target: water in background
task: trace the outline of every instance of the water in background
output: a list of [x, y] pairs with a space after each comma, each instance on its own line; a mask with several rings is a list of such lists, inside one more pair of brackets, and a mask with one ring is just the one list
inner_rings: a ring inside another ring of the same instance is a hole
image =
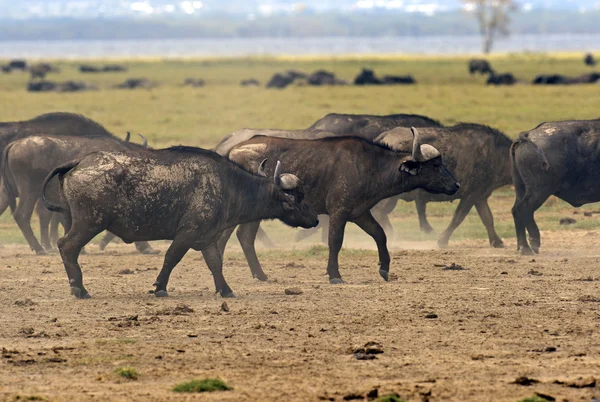
[[[105, 58], [160, 57], [171, 58], [208, 56], [212, 57], [282, 55], [328, 55], [332, 56], [350, 54], [426, 54], [433, 55], [456, 54], [476, 54], [481, 52], [481, 42], [479, 36], [434, 36], [432, 37], [385, 37], [381, 38], [349, 37], [303, 38], [176, 39], [153, 40], [92, 40], [70, 41], [10, 41], [0, 42], [0, 58], [58, 58], [62, 59], [75, 58]], [[600, 49], [600, 34], [574, 34], [572, 35], [522, 35], [499, 39], [493, 52], [526, 52], [591, 51]]]

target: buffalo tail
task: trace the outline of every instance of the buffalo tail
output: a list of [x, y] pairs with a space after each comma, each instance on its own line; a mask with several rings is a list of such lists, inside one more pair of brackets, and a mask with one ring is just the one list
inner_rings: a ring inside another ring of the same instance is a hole
[[[53, 177], [57, 175], [61, 178], [67, 173], [78, 165], [81, 162], [78, 160], [76, 161], [71, 161], [57, 167], [48, 175], [44, 181], [42, 188], [42, 200], [44, 204], [47, 209], [54, 212], [64, 213], [68, 210], [59, 205], [52, 204], [46, 197], [46, 189], [48, 184]], [[62, 194], [62, 179], [60, 189]]]

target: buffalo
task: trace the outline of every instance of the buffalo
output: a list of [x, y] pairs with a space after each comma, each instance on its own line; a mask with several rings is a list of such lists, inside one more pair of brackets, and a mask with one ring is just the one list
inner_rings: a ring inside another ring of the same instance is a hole
[[11, 60], [8, 65], [8, 68], [9, 66], [11, 70], [18, 70], [25, 71], [28, 67], [27, 61], [19, 59], [14, 59], [16, 60]]
[[[154, 285], [156, 297], [167, 296], [167, 285], [171, 272], [190, 248], [201, 251], [206, 262], [213, 275], [216, 289], [224, 297], [236, 297], [222, 275], [222, 257], [216, 242], [225, 229], [248, 222], [276, 218], [291, 226], [313, 227], [318, 224], [317, 215], [304, 200], [302, 185], [297, 177], [291, 174], [281, 174], [281, 163], [277, 164], [273, 179], [254, 175], [213, 152], [197, 148], [179, 146], [166, 149], [122, 152], [97, 152], [55, 168], [43, 182], [43, 199], [47, 209], [63, 213], [67, 218], [67, 234], [57, 243], [67, 272], [72, 294], [79, 298], [90, 298], [89, 292], [84, 288], [78, 257], [83, 247], [100, 232], [107, 230], [122, 238], [126, 242], [157, 240], [173, 240], [165, 256], [163, 266]], [[60, 182], [61, 204], [52, 203], [46, 197], [45, 187], [58, 174]], [[264, 162], [259, 165], [258, 172], [264, 174]]]
[[[398, 151], [362, 138], [352, 137], [331, 137], [309, 140], [300, 140], [262, 136], [258, 135], [234, 147], [227, 154], [230, 160], [248, 169], [252, 169], [265, 158], [281, 160], [295, 172], [305, 185], [306, 199], [317, 213], [329, 215], [329, 259], [327, 269], [330, 282], [334, 284], [342, 283], [338, 265], [338, 255], [342, 245], [346, 223], [354, 222], [375, 240], [379, 253], [380, 267], [379, 274], [388, 281], [390, 260], [385, 232], [370, 213], [370, 209], [382, 199], [421, 187], [435, 193], [454, 194], [460, 187], [454, 176], [446, 167], [438, 150], [430, 145], [422, 143], [417, 130], [413, 128], [413, 139], [410, 149]], [[263, 281], [267, 279], [256, 256], [254, 241], [260, 222], [256, 221], [241, 226], [237, 233], [254, 277]], [[234, 229], [224, 232], [219, 247], [222, 253], [229, 237]], [[273, 166], [268, 166], [266, 171], [273, 171]]]
[[[495, 231], [492, 213], [488, 204], [488, 199], [494, 190], [512, 183], [509, 152], [512, 141], [498, 130], [480, 124], [462, 123], [451, 127], [432, 127], [419, 129], [425, 142], [434, 146], [443, 154], [445, 163], [461, 184], [460, 190], [452, 195], [434, 194], [420, 189], [409, 193], [401, 194], [382, 205], [383, 209], [380, 220], [390, 225], [385, 214], [392, 211], [397, 199], [408, 201], [415, 201], [419, 217], [420, 229], [426, 232], [434, 231], [426, 219], [426, 203], [433, 202], [460, 200], [449, 226], [443, 231], [438, 240], [438, 246], [443, 247], [447, 246], [451, 235], [462, 222], [474, 205], [487, 231], [490, 244], [494, 247], [504, 247], [503, 241]], [[403, 149], [407, 146], [406, 139], [408, 129], [400, 127], [379, 135], [375, 141], [397, 149]]]
[[596, 61], [593, 55], [594, 54], [589, 53], [585, 55], [584, 60], [584, 64], [585, 64], [592, 67], [596, 65]]
[[[598, 167], [600, 163], [600, 119], [590, 120], [551, 122], [543, 123], [531, 130], [520, 134], [519, 138], [513, 142], [510, 151], [513, 178], [516, 194], [515, 204], [512, 209], [517, 238], [517, 250], [524, 255], [538, 254], [541, 244], [540, 233], [533, 214], [552, 194], [575, 207], [600, 201], [600, 189], [598, 185]], [[526, 230], [529, 234], [530, 242], [526, 237]]]
[[[2, 166], [2, 156], [7, 145], [16, 140], [42, 134], [52, 136], [56, 135], [61, 136], [86, 137], [105, 137], [114, 138], [114, 136], [101, 125], [94, 121], [79, 114], [60, 112], [54, 112], [41, 115], [27, 121], [6, 122], [0, 123], [0, 166]], [[40, 216], [40, 226], [43, 233], [47, 233], [48, 224], [51, 219], [51, 215], [47, 209], [38, 207], [37, 210]], [[4, 200], [3, 196], [4, 192], [0, 190], [0, 208], [0, 214], [7, 208], [8, 200]], [[53, 239], [58, 237], [56, 220], [53, 220]], [[152, 248], [142, 247], [145, 252], [151, 252]], [[32, 160], [38, 159], [37, 154]]]
[[[83, 156], [91, 152], [102, 150], [107, 151], [119, 151], [131, 149], [144, 149], [144, 146], [122, 141], [115, 137], [100, 136], [96, 137], [36, 136], [31, 136], [10, 143], [4, 150], [2, 158], [2, 180], [0, 191], [0, 214], [9, 205], [14, 212], [13, 216], [31, 248], [36, 254], [42, 255], [53, 249], [49, 239], [47, 221], [48, 217], [40, 218], [45, 224], [41, 224], [41, 235], [44, 246], [40, 245], [32, 231], [30, 220], [36, 204], [41, 196], [41, 186], [45, 178], [52, 169], [58, 165]], [[135, 244], [142, 253], [153, 253], [152, 249], [148, 243]], [[54, 196], [58, 199], [58, 193], [56, 187], [53, 191]]]
[[500, 73], [498, 74], [492, 71], [489, 76], [486, 82], [487, 85], [497, 85], [495, 86], [504, 85], [515, 85], [518, 81], [512, 73]]
[[493, 70], [490, 64], [487, 60], [483, 59], [471, 59], [468, 65], [469, 73], [472, 75], [476, 73], [478, 73], [482, 75], [488, 74], [492, 74]]

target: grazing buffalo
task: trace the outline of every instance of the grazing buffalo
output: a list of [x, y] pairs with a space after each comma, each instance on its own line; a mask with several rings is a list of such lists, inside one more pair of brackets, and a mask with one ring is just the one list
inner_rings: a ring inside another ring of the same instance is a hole
[[[13, 216], [32, 250], [39, 255], [45, 254], [44, 248], [48, 251], [52, 250], [48, 232], [48, 224], [41, 225], [41, 235], [43, 246], [39, 243], [32, 231], [30, 220], [36, 204], [41, 197], [41, 187], [45, 178], [56, 166], [81, 157], [91, 152], [100, 151], [122, 151], [131, 149], [144, 150], [144, 146], [122, 141], [115, 137], [95, 137], [39, 136], [31, 136], [11, 143], [4, 149], [2, 160], [2, 182], [0, 186], [0, 213], [4, 212], [9, 204], [14, 212]], [[152, 249], [148, 243], [135, 244], [142, 253], [153, 253]], [[54, 184], [52, 194], [58, 199], [58, 187]]]
[[[538, 254], [541, 243], [539, 230], [534, 218], [535, 212], [552, 194], [575, 207], [600, 201], [600, 189], [598, 185], [600, 160], [600, 119], [587, 121], [570, 121], [542, 123], [532, 130], [520, 134], [519, 138], [513, 142], [510, 152], [513, 178], [516, 194], [515, 204], [512, 209], [517, 237], [518, 251], [524, 255]], [[530, 244], [526, 238], [526, 230], [529, 234]]]
[[26, 61], [25, 60], [15, 59], [16, 60], [11, 60], [8, 65], [11, 69], [12, 70], [19, 70], [24, 71], [26, 70], [28, 66]]
[[47, 63], [40, 63], [33, 65], [29, 68], [30, 76], [31, 74], [31, 79], [40, 78], [40, 79], [44, 79], [47, 74], [51, 72], [58, 72], [58, 69], [55, 68], [51, 65]]
[[478, 73], [482, 75], [488, 74], [492, 74], [493, 70], [490, 64], [487, 60], [483, 59], [471, 59], [469, 62], [468, 69], [469, 67], [469, 73], [472, 75], [476, 73]]
[[[375, 240], [379, 251], [380, 267], [379, 274], [388, 281], [390, 258], [387, 248], [385, 232], [370, 213], [370, 209], [382, 199], [421, 187], [435, 193], [453, 194], [461, 187], [443, 163], [439, 151], [430, 145], [421, 143], [417, 130], [413, 128], [414, 140], [408, 149], [400, 151], [357, 137], [331, 137], [313, 140], [299, 140], [262, 136], [257, 136], [234, 147], [227, 153], [230, 160], [249, 169], [255, 168], [262, 159], [280, 160], [292, 169], [305, 185], [306, 199], [317, 213], [329, 215], [329, 259], [327, 270], [331, 283], [342, 283], [338, 265], [338, 255], [342, 245], [346, 222], [354, 222]], [[260, 221], [240, 226], [238, 236], [254, 277], [263, 280], [267, 279], [256, 256], [254, 242]], [[233, 231], [233, 227], [224, 233], [219, 248], [224, 251], [227, 240]], [[268, 166], [268, 170], [273, 171], [273, 166]]]
[[517, 79], [515, 77], [512, 73], [503, 73], [497, 74], [492, 71], [489, 76], [486, 82], [487, 85], [497, 85], [495, 86], [504, 85], [513, 85], [517, 83]]
[[145, 89], [150, 89], [155, 87], [157, 84], [145, 78], [131, 78], [116, 86], [116, 88], [123, 89], [136, 89], [140, 88]]
[[[58, 245], [67, 273], [72, 292], [77, 298], [90, 298], [89, 292], [84, 287], [78, 257], [83, 247], [100, 232], [107, 230], [122, 238], [126, 242], [157, 240], [172, 240], [156, 282], [155, 296], [167, 296], [167, 285], [171, 271], [184, 256], [190, 248], [201, 251], [213, 275], [217, 291], [224, 297], [235, 297], [222, 275], [222, 257], [216, 243], [224, 230], [243, 223], [276, 218], [291, 226], [313, 227], [318, 224], [317, 215], [304, 200], [304, 195], [298, 178], [290, 174], [281, 174], [281, 166], [278, 162], [273, 179], [253, 175], [215, 153], [203, 149], [180, 146], [156, 151], [147, 150], [134, 152], [99, 152], [90, 154], [82, 159], [59, 166], [50, 173], [43, 184], [43, 200], [48, 209], [64, 213], [68, 220], [68, 230]], [[45, 188], [56, 174], [60, 179], [61, 205], [47, 201]]]
[[203, 87], [205, 86], [205, 82], [203, 79], [193, 78], [186, 78], [183, 83], [183, 86], [196, 87]]
[[[445, 163], [461, 184], [460, 190], [452, 195], [434, 194], [421, 189], [392, 198], [384, 207], [387, 213], [391, 212], [397, 199], [416, 202], [420, 226], [424, 232], [434, 231], [426, 219], [426, 203], [433, 202], [460, 200], [450, 224], [439, 237], [438, 244], [441, 248], [447, 246], [451, 235], [462, 222], [474, 205], [487, 231], [490, 244], [494, 247], [504, 247], [503, 242], [495, 231], [492, 213], [488, 204], [488, 199], [494, 190], [512, 183], [509, 152], [512, 141], [498, 130], [479, 124], [462, 123], [452, 127], [419, 128], [423, 141], [436, 147], [443, 154]], [[408, 129], [400, 127], [379, 135], [374, 141], [387, 145], [394, 149], [406, 149]]]

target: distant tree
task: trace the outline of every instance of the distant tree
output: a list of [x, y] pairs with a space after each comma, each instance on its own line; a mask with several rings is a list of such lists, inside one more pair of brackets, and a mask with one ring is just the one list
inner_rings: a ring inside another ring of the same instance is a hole
[[479, 28], [483, 43], [483, 52], [486, 54], [490, 52], [493, 46], [495, 39], [500, 35], [507, 36], [509, 33], [510, 13], [516, 11], [517, 5], [515, 1], [511, 0], [463, 0], [466, 10], [473, 13], [478, 20]]

